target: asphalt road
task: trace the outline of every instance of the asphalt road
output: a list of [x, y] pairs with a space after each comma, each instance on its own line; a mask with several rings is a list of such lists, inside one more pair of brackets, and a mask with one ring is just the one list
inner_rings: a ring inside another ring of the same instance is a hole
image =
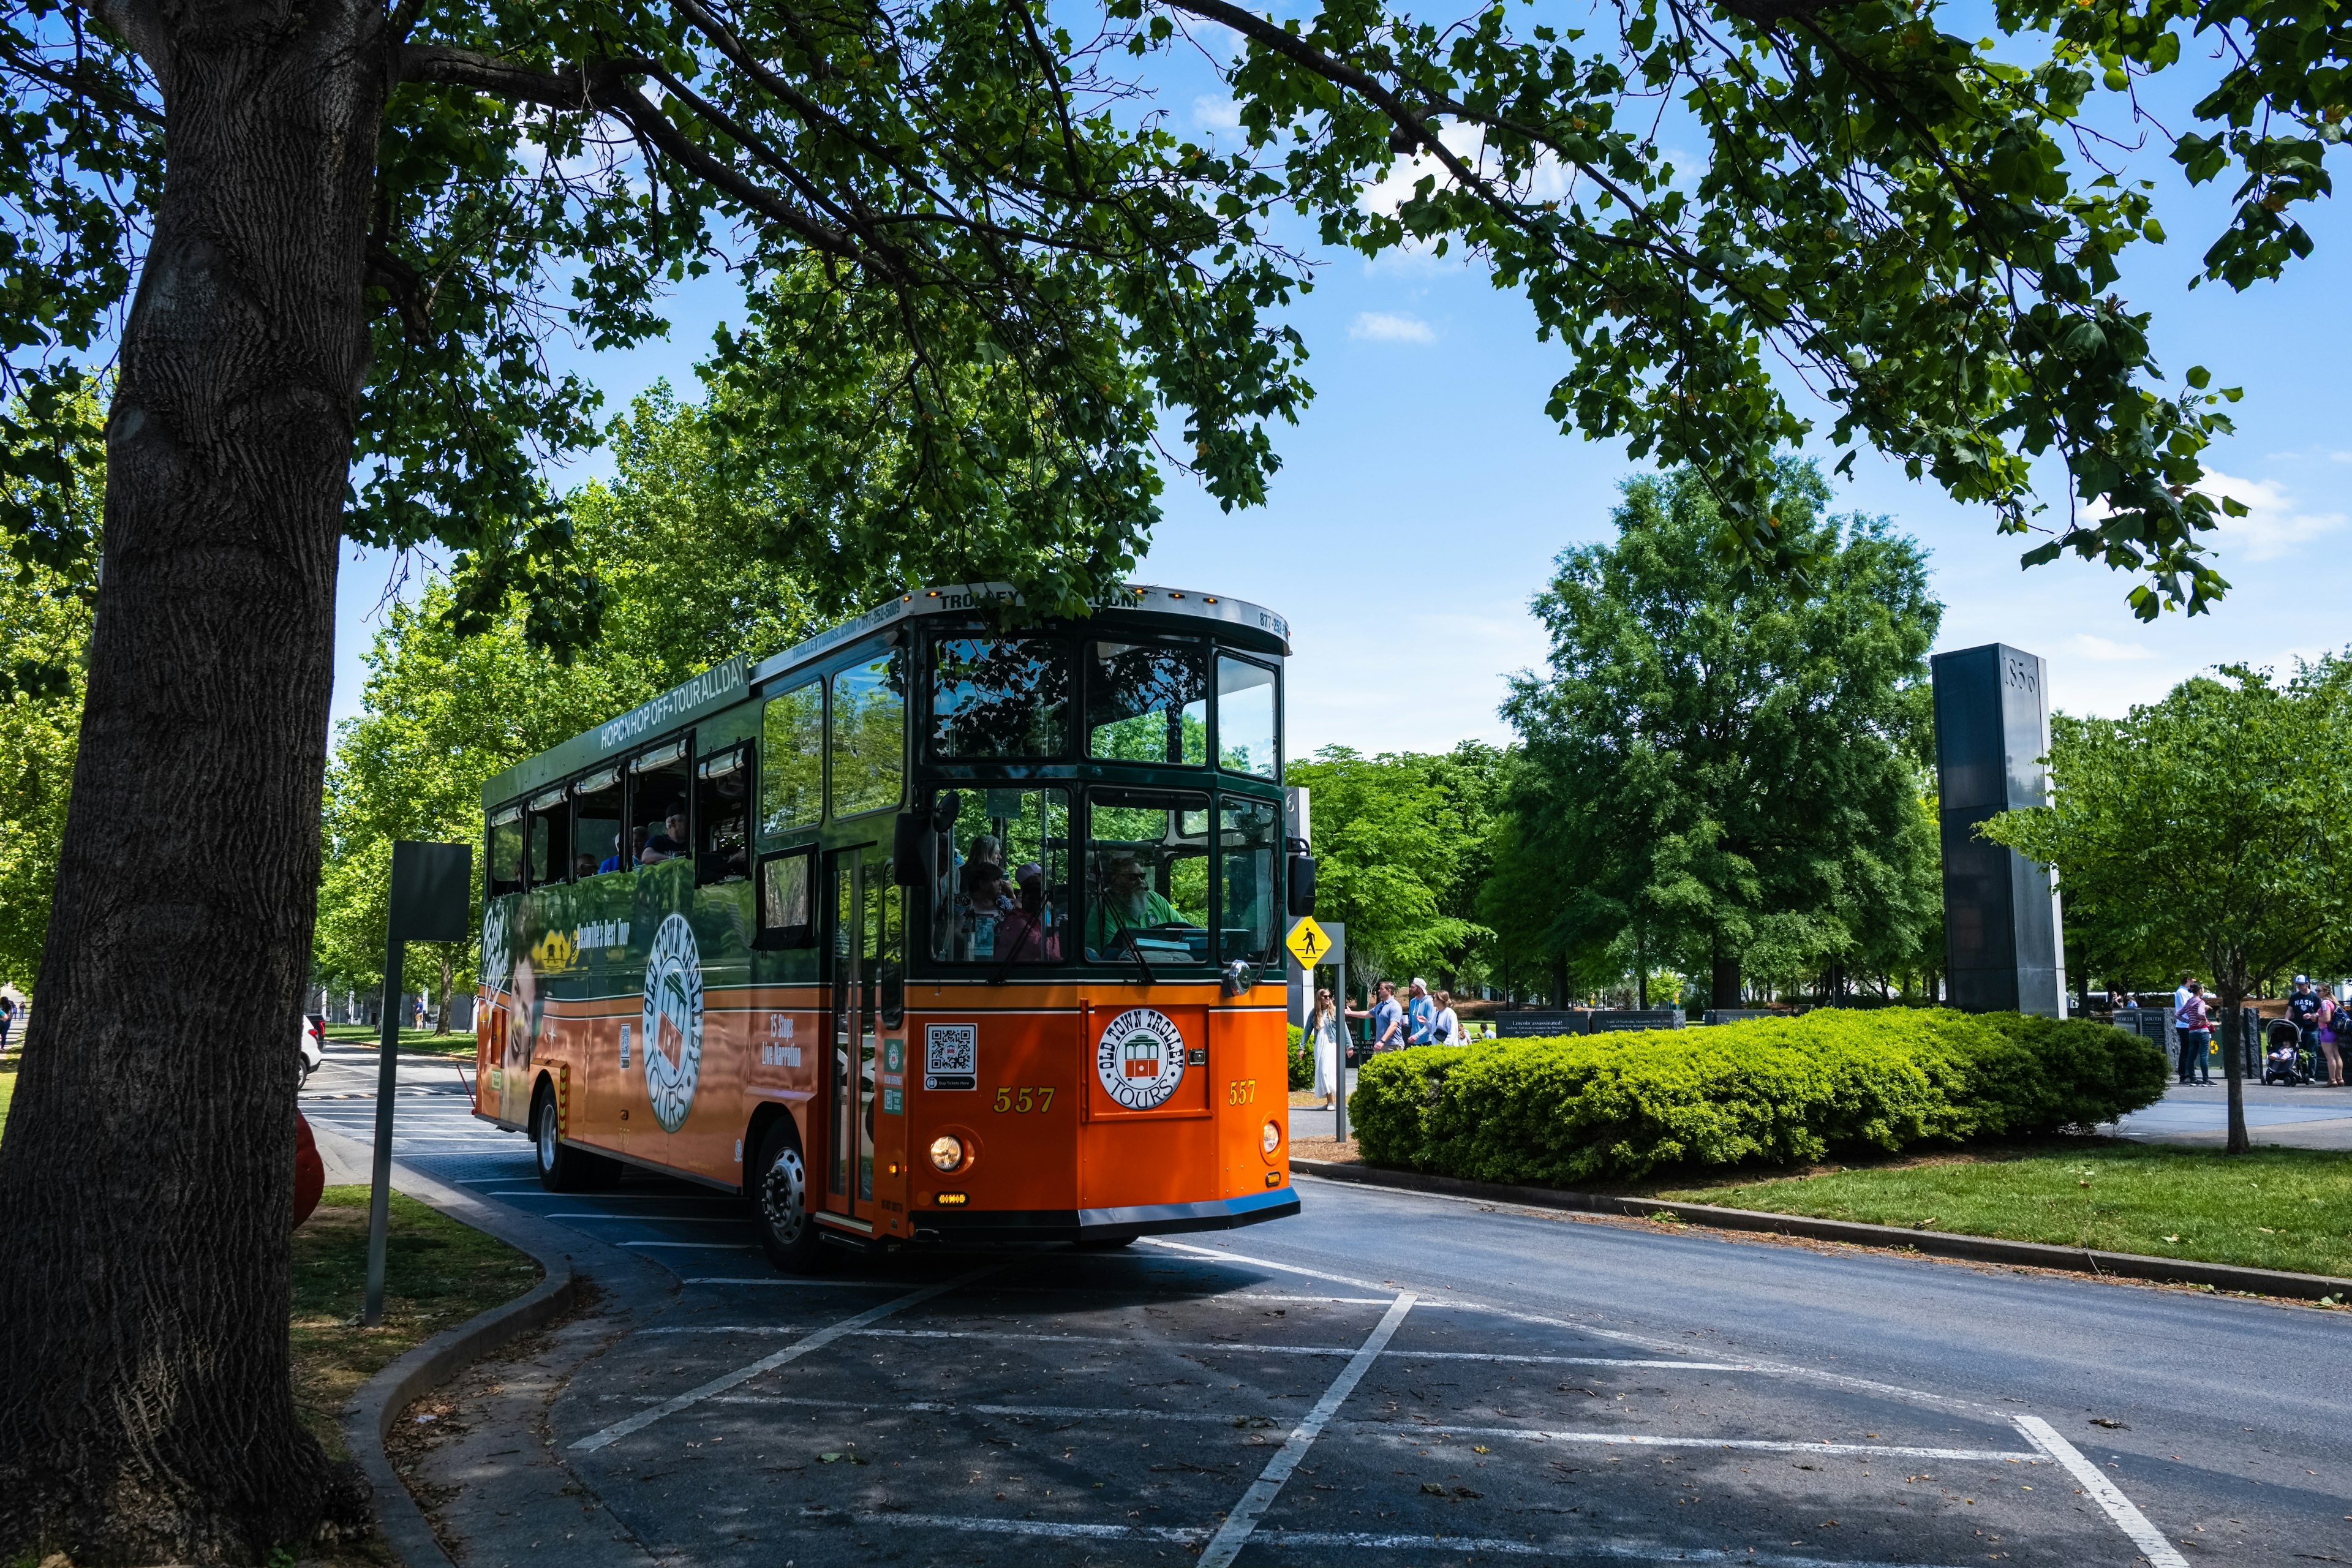
[[[404, 1081], [395, 1153], [431, 1173], [659, 1261], [681, 1280], [677, 1303], [587, 1365], [553, 1405], [553, 1435], [571, 1468], [657, 1558], [735, 1568], [844, 1563], [1710, 1563], [1796, 1565], [2352, 1562], [2352, 1321], [2309, 1309], [1698, 1233], [1683, 1234], [1302, 1180], [1303, 1215], [1237, 1233], [1150, 1241], [1119, 1252], [853, 1259], [814, 1282], [772, 1276], [736, 1202], [688, 1184], [640, 1177], [593, 1197], [541, 1192], [522, 1140], [474, 1121], [446, 1062]], [[337, 1078], [314, 1079], [306, 1111], [363, 1139], [374, 1108]]]

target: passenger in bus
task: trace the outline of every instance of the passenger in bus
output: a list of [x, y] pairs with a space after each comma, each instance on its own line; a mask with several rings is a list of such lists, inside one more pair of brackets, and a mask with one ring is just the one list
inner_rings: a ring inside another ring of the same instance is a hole
[[1154, 926], [1187, 924], [1166, 898], [1150, 885], [1148, 877], [1134, 852], [1116, 852], [1106, 858], [1101, 873], [1101, 884], [1089, 916], [1087, 945], [1093, 957], [1111, 956], [1127, 946], [1124, 934]]
[[1051, 963], [1060, 961], [1059, 931], [1050, 928], [1045, 871], [1038, 862], [1026, 862], [1013, 874], [1019, 891], [1013, 909], [1000, 919], [996, 928], [995, 956], [1003, 963]]
[[682, 848], [690, 843], [685, 805], [682, 803], [672, 807], [665, 820], [665, 831], [667, 837]]
[[600, 873], [617, 871], [630, 868], [637, 864], [646, 844], [648, 834], [647, 829], [643, 826], [631, 829], [631, 847], [626, 860], [617, 852], [601, 862], [595, 869]]
[[647, 837], [639, 856], [638, 865], [647, 867], [661, 864], [677, 858], [683, 852], [683, 847], [665, 833], [654, 833]]
[[575, 854], [574, 873], [575, 878], [586, 878], [596, 874], [599, 868], [597, 860], [593, 855], [585, 851]]
[[974, 898], [982, 884], [1001, 881], [1004, 876], [1000, 841], [992, 836], [982, 835], [973, 840], [969, 856], [961, 870], [961, 886], [967, 899]]

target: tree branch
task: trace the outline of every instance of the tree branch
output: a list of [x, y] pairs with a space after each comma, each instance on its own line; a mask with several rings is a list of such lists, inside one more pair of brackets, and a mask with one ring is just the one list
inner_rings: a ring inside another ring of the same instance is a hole
[[163, 83], [169, 57], [169, 42], [159, 0], [80, 0], [80, 9], [123, 41]]
[[611, 113], [701, 180], [760, 215], [779, 223], [814, 247], [894, 274], [887, 262], [862, 251], [848, 236], [814, 219], [690, 141], [625, 80], [628, 75], [661, 74], [656, 62], [632, 58], [565, 64], [550, 72], [476, 51], [438, 45], [400, 46], [394, 53], [394, 80], [461, 86], [515, 101], [535, 103], [562, 111]]
[[0, 35], [0, 68], [16, 70], [73, 96], [139, 120], [159, 130], [166, 124], [163, 113], [123, 90], [119, 85], [96, 77], [82, 69], [66, 70], [21, 53], [7, 46], [7, 35]]

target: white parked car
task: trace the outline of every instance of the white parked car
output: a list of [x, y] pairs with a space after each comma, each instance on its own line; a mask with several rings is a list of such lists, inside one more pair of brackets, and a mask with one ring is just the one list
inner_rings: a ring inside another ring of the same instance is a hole
[[299, 1037], [299, 1048], [300, 1063], [300, 1083], [306, 1085], [309, 1078], [323, 1060], [323, 1033], [321, 1024], [314, 1017], [305, 1015], [300, 1019]]

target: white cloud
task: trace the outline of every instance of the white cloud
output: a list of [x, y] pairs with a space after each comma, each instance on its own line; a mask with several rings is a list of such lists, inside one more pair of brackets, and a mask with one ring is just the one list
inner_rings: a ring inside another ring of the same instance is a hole
[[1237, 130], [1240, 122], [1237, 102], [1228, 97], [1203, 94], [1194, 98], [1192, 105], [1193, 119], [1197, 128], [1209, 131]]
[[1393, 313], [1367, 311], [1357, 314], [1349, 329], [1349, 338], [1365, 341], [1406, 342], [1429, 344], [1436, 342], [1436, 334], [1429, 324], [1413, 316]]
[[2222, 518], [2220, 526], [2225, 560], [2229, 553], [2239, 553], [2250, 561], [2270, 560], [2292, 553], [2304, 543], [2346, 526], [2345, 513], [2300, 510], [2288, 489], [2275, 481], [2242, 479], [2208, 469], [2206, 489], [2211, 493], [2241, 501], [2249, 510], [2243, 518]]
[[2089, 634], [2076, 634], [2071, 640], [2071, 649], [2076, 656], [2099, 663], [2130, 662], [2152, 659], [2158, 657], [2153, 650], [2138, 645], [2123, 643]]

